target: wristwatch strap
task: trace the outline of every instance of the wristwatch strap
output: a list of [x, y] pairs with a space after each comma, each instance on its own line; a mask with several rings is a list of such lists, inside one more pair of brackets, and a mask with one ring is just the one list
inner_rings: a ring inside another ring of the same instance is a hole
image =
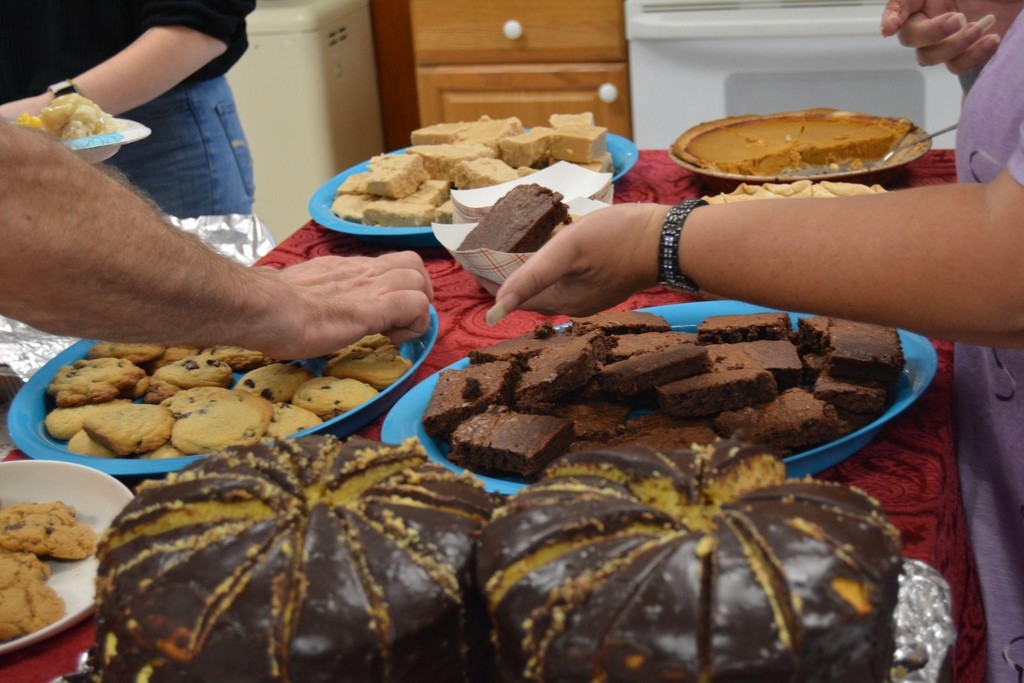
[[69, 94], [73, 94], [80, 93], [76, 85], [69, 79], [67, 79], [58, 83], [48, 86], [47, 90], [53, 94], [54, 98]]
[[672, 207], [666, 215], [662, 227], [659, 245], [658, 263], [659, 263], [658, 278], [659, 284], [674, 289], [692, 293], [700, 290], [699, 285], [680, 271], [678, 264], [680, 239], [685, 221], [692, 211], [701, 206], [706, 206], [707, 202], [701, 199], [686, 199]]

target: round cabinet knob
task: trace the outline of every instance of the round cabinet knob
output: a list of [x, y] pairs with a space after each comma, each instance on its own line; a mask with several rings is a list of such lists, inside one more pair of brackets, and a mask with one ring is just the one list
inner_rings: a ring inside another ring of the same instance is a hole
[[523, 28], [521, 23], [514, 19], [510, 19], [503, 24], [502, 30], [505, 37], [510, 40], [517, 40], [523, 35]]
[[613, 83], [605, 83], [598, 87], [597, 95], [600, 100], [605, 103], [614, 103], [618, 98], [618, 89]]

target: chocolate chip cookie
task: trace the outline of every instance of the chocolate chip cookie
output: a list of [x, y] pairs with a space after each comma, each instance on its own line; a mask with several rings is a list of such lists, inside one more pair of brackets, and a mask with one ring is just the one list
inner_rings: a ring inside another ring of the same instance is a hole
[[233, 373], [230, 366], [210, 355], [200, 354], [180, 360], [156, 370], [152, 375], [153, 381], [166, 382], [187, 389], [202, 386], [229, 387], [233, 380]]
[[51, 570], [32, 553], [19, 553], [0, 551], [0, 641], [12, 639], [34, 632], [59, 620], [64, 615], [65, 607], [63, 600], [46, 582]]
[[110, 407], [130, 402], [126, 399], [118, 399], [109, 402], [64, 408], [56, 408], [48, 413], [44, 420], [44, 425], [47, 431], [53, 438], [65, 441], [69, 439], [82, 429], [82, 424], [85, 417], [93, 413], [102, 411]]
[[100, 341], [93, 345], [87, 353], [86, 358], [91, 359], [110, 357], [129, 360], [137, 365], [156, 359], [164, 353], [166, 347], [161, 344], [120, 343]]
[[144, 371], [129, 360], [112, 358], [99, 358], [91, 360], [79, 360], [71, 365], [62, 366], [57, 372], [47, 388], [47, 394], [53, 396], [58, 407], [71, 407], [94, 403], [104, 403], [119, 397], [134, 398], [138, 387], [143, 382], [149, 383]]
[[125, 456], [153, 451], [166, 443], [170, 437], [175, 418], [169, 409], [160, 405], [138, 404], [129, 402], [86, 416], [81, 426], [92, 439], [120, 456]]
[[355, 408], [376, 396], [379, 392], [366, 383], [350, 378], [341, 379], [333, 377], [319, 377], [305, 383], [297, 390], [292, 399], [292, 404], [298, 407], [304, 408], [316, 414], [324, 421]]
[[235, 371], [247, 371], [274, 362], [261, 352], [234, 346], [218, 345], [202, 349], [201, 354], [209, 355], [227, 364]]
[[299, 386], [315, 377], [314, 373], [300, 365], [293, 363], [274, 363], [251, 370], [241, 377], [234, 386], [234, 390], [245, 391], [259, 395], [273, 403], [285, 402], [290, 400]]
[[93, 529], [77, 520], [75, 510], [59, 501], [41, 503], [17, 503], [0, 509], [0, 547], [15, 552], [29, 552], [58, 559], [79, 560], [91, 555], [95, 549], [96, 535]]
[[266, 432], [265, 437], [269, 439], [277, 439], [284, 438], [303, 430], [313, 427], [322, 423], [322, 419], [312, 412], [304, 408], [298, 407], [288, 403], [275, 403], [274, 408], [274, 413]]
[[218, 450], [229, 445], [250, 445], [256, 443], [264, 436], [273, 414], [273, 405], [263, 397], [243, 392], [231, 391], [228, 396], [216, 394], [196, 402], [188, 413], [182, 415], [175, 423], [171, 432], [171, 444], [185, 454], [203, 454]]

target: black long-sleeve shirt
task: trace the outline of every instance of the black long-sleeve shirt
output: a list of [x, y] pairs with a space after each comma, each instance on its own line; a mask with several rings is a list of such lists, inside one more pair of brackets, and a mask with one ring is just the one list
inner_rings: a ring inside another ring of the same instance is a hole
[[184, 26], [217, 38], [229, 46], [225, 52], [188, 77], [184, 82], [196, 82], [223, 75], [242, 55], [247, 47], [245, 17], [255, 8], [256, 0], [5, 0], [0, 6], [0, 103], [43, 93], [49, 85], [77, 75], [115, 55], [133, 42], [149, 28], [173, 25]]

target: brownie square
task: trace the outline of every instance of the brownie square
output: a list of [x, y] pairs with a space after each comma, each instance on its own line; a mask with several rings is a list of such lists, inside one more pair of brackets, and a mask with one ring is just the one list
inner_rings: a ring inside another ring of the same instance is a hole
[[524, 335], [503, 341], [493, 345], [469, 351], [470, 364], [475, 364], [498, 361], [515, 361], [524, 364], [531, 357], [546, 349], [558, 346], [571, 341], [572, 337], [555, 330], [549, 321], [538, 325], [530, 332]]
[[656, 386], [695, 375], [704, 371], [707, 364], [708, 354], [706, 348], [696, 345], [676, 345], [665, 350], [640, 355], [607, 365], [599, 371], [598, 376], [602, 389], [609, 394], [621, 397], [629, 397], [652, 389]]
[[788, 339], [792, 329], [788, 313], [758, 313], [750, 314], [710, 316], [697, 326], [698, 339], [700, 344], [733, 343], [766, 339], [771, 340], [783, 340]]
[[663, 317], [647, 312], [626, 310], [628, 311], [608, 311], [586, 317], [570, 318], [572, 335], [583, 335], [596, 330], [609, 335], [618, 334], [636, 334], [650, 332], [667, 332], [671, 330], [671, 326]]
[[490, 405], [507, 405], [511, 402], [513, 385], [519, 373], [513, 363], [506, 361], [496, 361], [491, 363], [470, 366], [464, 369], [442, 371], [422, 418], [423, 427], [427, 434], [434, 437], [446, 437], [458, 424], [474, 414], [482, 412]]
[[796, 331], [794, 335], [796, 344], [801, 354], [814, 354], [823, 355], [827, 352], [829, 345], [829, 331], [831, 319], [823, 316], [798, 317]]
[[668, 332], [651, 332], [635, 334], [622, 334], [614, 336], [615, 344], [608, 352], [608, 362], [617, 362], [634, 356], [662, 350], [682, 344], [697, 344], [697, 335], [693, 333], [670, 331]]
[[573, 423], [567, 419], [543, 415], [524, 414], [493, 407], [482, 413], [473, 416], [458, 426], [452, 434], [449, 461], [475, 472], [519, 475], [528, 480], [534, 480], [546, 464], [564, 451], [574, 439]]
[[711, 344], [706, 346], [710, 363], [713, 371], [744, 369], [764, 369], [771, 372], [780, 391], [799, 385], [803, 377], [804, 367], [795, 347], [789, 340], [760, 340], [751, 342], [741, 342], [733, 344]]
[[589, 403], [566, 403], [553, 405], [550, 413], [555, 416], [571, 420], [574, 426], [574, 431], [578, 439], [599, 440], [605, 440], [618, 434], [625, 426], [627, 417], [631, 409], [628, 405], [616, 403], [602, 402], [593, 402]]
[[642, 429], [633, 429], [611, 440], [611, 444], [639, 444], [660, 451], [689, 448], [694, 444], [709, 444], [714, 442], [718, 439], [718, 435], [710, 424], [695, 422], [689, 425], [653, 427]]
[[572, 337], [569, 341], [552, 348], [547, 348], [529, 359], [516, 387], [514, 402], [518, 408], [553, 402], [587, 383], [601, 368], [609, 346], [609, 340], [599, 333], [592, 333], [581, 337]]
[[840, 320], [833, 320], [830, 329], [830, 348], [824, 370], [837, 377], [845, 377], [886, 382], [894, 382], [900, 378], [904, 364], [904, 358], [898, 332], [892, 328]]
[[499, 252], [512, 253], [528, 253], [537, 251], [551, 236], [555, 228], [569, 218], [568, 208], [562, 201], [563, 195], [536, 184], [526, 184], [514, 187], [494, 204], [488, 213], [466, 237], [458, 249], [463, 251], [484, 248]]
[[812, 353], [808, 353], [801, 356], [801, 361], [803, 365], [803, 372], [802, 383], [809, 386], [813, 385], [824, 368], [826, 356], [822, 354]]
[[886, 408], [889, 401], [889, 384], [867, 380], [854, 380], [834, 377], [826, 372], [822, 372], [814, 383], [812, 392], [814, 396], [832, 405], [838, 409], [854, 413], [869, 414], [881, 414]]
[[803, 388], [794, 388], [780, 394], [777, 399], [763, 405], [745, 407], [738, 410], [725, 411], [715, 419], [715, 428], [722, 435], [737, 436], [751, 442], [786, 448], [801, 448], [825, 443], [839, 436], [843, 427], [833, 406], [817, 398]]
[[660, 409], [669, 414], [684, 417], [699, 417], [773, 400], [778, 393], [774, 379], [769, 371], [756, 369], [741, 369], [726, 371], [705, 373], [659, 386], [656, 390]]

